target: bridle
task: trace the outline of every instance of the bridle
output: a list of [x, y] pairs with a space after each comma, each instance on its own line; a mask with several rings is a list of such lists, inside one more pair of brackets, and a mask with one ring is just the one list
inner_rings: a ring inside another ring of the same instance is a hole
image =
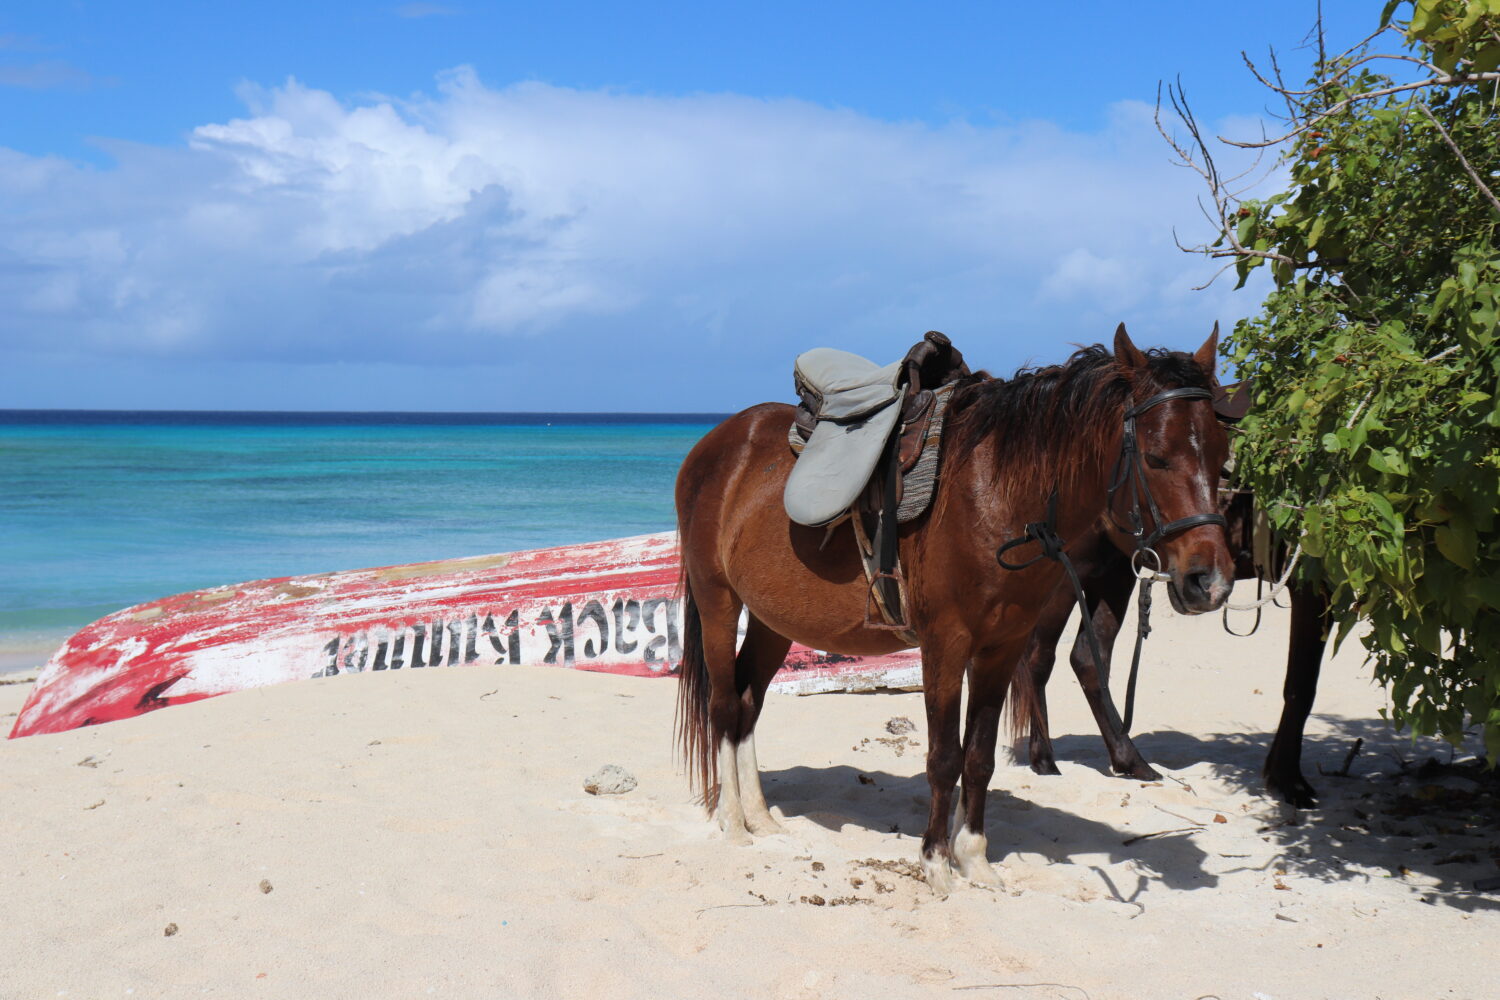
[[[1198, 513], [1165, 523], [1146, 476], [1138, 443], [1136, 418], [1155, 407], [1173, 399], [1213, 399], [1213, 393], [1207, 388], [1185, 387], [1161, 392], [1125, 410], [1121, 450], [1112, 470], [1107, 495], [1107, 516], [1116, 529], [1127, 530], [1137, 546], [1131, 557], [1132, 570], [1141, 582], [1136, 646], [1128, 679], [1123, 731], [1128, 734], [1133, 717], [1136, 683], [1144, 639], [1149, 635], [1150, 587], [1153, 582], [1171, 582], [1153, 545], [1168, 537], [1199, 526], [1214, 524], [1227, 530], [1228, 522], [1222, 513]], [[1023, 535], [1005, 542], [996, 551], [997, 562], [1007, 570], [1022, 570], [1045, 558], [1061, 562], [1072, 584], [1080, 614], [1080, 620], [1089, 643], [1100, 682], [1108, 689], [1108, 673], [1080, 579], [1066, 551], [1066, 543], [1056, 532], [1057, 491], [1055, 486], [1048, 501], [1046, 520], [1026, 525]], [[1120, 526], [1114, 515], [1115, 495], [1128, 483], [1132, 492], [1128, 526]], [[1003, 557], [1008, 550], [1035, 541], [1040, 547], [1041, 553], [1023, 563], [1010, 563]], [[1142, 515], [1142, 496], [1155, 529], [1147, 536]], [[1142, 566], [1142, 559], [1148, 552], [1155, 567]]]
[[[1192, 514], [1169, 522], [1165, 521], [1147, 480], [1138, 443], [1136, 418], [1157, 406], [1175, 399], [1213, 399], [1213, 393], [1206, 388], [1184, 387], [1159, 393], [1125, 411], [1121, 450], [1111, 474], [1111, 484], [1108, 489], [1107, 515], [1114, 526], [1129, 533], [1134, 540], [1136, 549], [1130, 562], [1137, 577], [1145, 581], [1168, 582], [1161, 559], [1153, 547], [1164, 538], [1204, 525], [1216, 525], [1228, 529], [1227, 518], [1220, 512]], [[1115, 496], [1127, 483], [1130, 488], [1131, 504], [1128, 527], [1120, 525], [1115, 516]], [[1147, 536], [1142, 515], [1142, 496], [1154, 530]], [[1143, 557], [1149, 553], [1153, 566], [1149, 568], [1143, 565]]]

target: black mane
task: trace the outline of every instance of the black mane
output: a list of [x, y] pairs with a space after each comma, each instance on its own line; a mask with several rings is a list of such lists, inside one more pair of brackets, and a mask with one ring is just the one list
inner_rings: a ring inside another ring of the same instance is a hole
[[[1040, 465], [1051, 466], [1056, 457], [1071, 451], [1074, 455], [1079, 445], [1101, 447], [1119, 428], [1125, 403], [1131, 392], [1131, 382], [1111, 351], [1099, 343], [1077, 350], [1063, 364], [1020, 368], [1010, 379], [992, 378], [981, 372], [961, 381], [954, 397], [955, 445], [966, 451], [987, 437], [998, 435], [1003, 439], [999, 450], [1045, 475]], [[1146, 394], [1181, 387], [1212, 388], [1212, 376], [1186, 353], [1153, 348], [1143, 352], [1146, 359]]]

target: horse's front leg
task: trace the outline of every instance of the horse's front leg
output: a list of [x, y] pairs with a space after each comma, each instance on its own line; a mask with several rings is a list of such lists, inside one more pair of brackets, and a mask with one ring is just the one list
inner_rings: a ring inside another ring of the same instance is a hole
[[952, 889], [952, 850], [949, 833], [953, 791], [959, 777], [964, 757], [959, 736], [959, 712], [965, 668], [969, 655], [968, 643], [950, 638], [922, 644], [923, 684], [929, 743], [926, 766], [931, 795], [929, 817], [922, 844], [921, 861], [926, 881], [935, 893], [946, 896]]
[[953, 840], [952, 855], [961, 874], [972, 881], [986, 885], [1000, 885], [1000, 878], [987, 859], [987, 840], [985, 834], [985, 808], [989, 783], [995, 767], [995, 752], [999, 722], [1012, 673], [1018, 668], [1016, 649], [998, 653], [989, 652], [976, 656], [969, 666], [969, 692], [964, 735], [962, 800], [963, 820]]
[[1091, 615], [1104, 663], [1096, 666], [1081, 618], [1071, 655], [1071, 663], [1107, 748], [1113, 770], [1117, 774], [1145, 781], [1159, 780], [1161, 776], [1145, 759], [1126, 732], [1109, 692], [1109, 672], [1113, 651], [1136, 580], [1128, 561], [1121, 556], [1114, 556], [1091, 573], [1085, 582], [1085, 600], [1088, 606], [1081, 614]]

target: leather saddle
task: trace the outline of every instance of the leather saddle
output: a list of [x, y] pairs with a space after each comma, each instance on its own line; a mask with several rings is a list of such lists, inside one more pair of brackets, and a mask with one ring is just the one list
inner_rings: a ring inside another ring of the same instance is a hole
[[804, 444], [783, 493], [788, 516], [797, 523], [815, 527], [830, 524], [846, 515], [874, 478], [888, 452], [895, 459], [899, 473], [910, 472], [921, 455], [939, 390], [970, 372], [961, 355], [944, 334], [931, 330], [899, 361], [882, 367], [856, 354], [829, 348], [816, 348], [797, 357], [793, 378], [800, 398], [793, 433]]
[[[947, 336], [931, 330], [899, 361], [882, 367], [853, 353], [827, 348], [814, 349], [797, 357], [794, 381], [800, 398], [788, 442], [800, 454], [784, 489], [784, 505], [791, 520], [807, 526], [834, 526], [848, 517], [852, 522], [870, 589], [865, 626], [896, 631], [913, 646], [917, 639], [904, 618], [904, 584], [899, 567], [897, 538], [899, 525], [924, 511], [935, 482], [943, 412], [953, 382], [972, 373]], [[902, 493], [908, 474], [921, 493], [917, 503], [903, 501]], [[871, 620], [872, 603], [885, 624]]]

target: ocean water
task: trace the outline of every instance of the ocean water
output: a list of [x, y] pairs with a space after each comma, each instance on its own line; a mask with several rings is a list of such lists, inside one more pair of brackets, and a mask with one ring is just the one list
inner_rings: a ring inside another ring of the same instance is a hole
[[136, 413], [63, 411], [0, 411], [0, 671], [39, 665], [73, 630], [121, 608], [183, 591], [254, 579], [468, 556], [667, 530], [675, 524], [672, 489], [676, 471], [690, 447], [722, 417], [717, 415], [525, 414]]

